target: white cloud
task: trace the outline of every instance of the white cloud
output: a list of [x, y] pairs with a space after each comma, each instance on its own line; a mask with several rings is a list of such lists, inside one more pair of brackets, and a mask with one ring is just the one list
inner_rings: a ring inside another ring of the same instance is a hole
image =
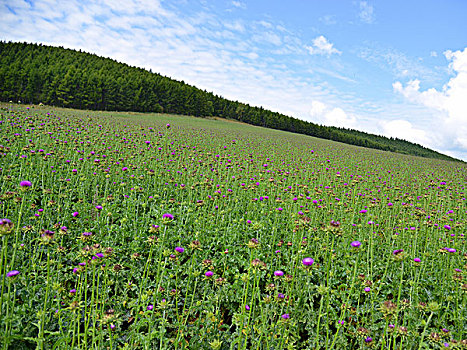
[[338, 107], [336, 107], [331, 110], [325, 114], [325, 124], [330, 125], [347, 128], [354, 128], [357, 120], [356, 117], [349, 115], [342, 109]]
[[244, 32], [245, 31], [245, 27], [244, 26], [241, 22], [237, 20], [238, 21], [229, 22], [225, 22], [224, 25], [227, 29], [240, 32]]
[[274, 32], [268, 31], [267, 32], [263, 32], [259, 34], [252, 36], [252, 38], [255, 42], [260, 43], [268, 43], [276, 46], [280, 46], [282, 44], [282, 40], [280, 36]]
[[359, 17], [361, 21], [370, 24], [374, 22], [375, 21], [375, 17], [374, 10], [373, 6], [366, 1], [361, 1], [359, 5], [360, 8]]
[[410, 57], [403, 53], [393, 48], [383, 48], [376, 45], [370, 45], [360, 49], [359, 57], [367, 61], [375, 64], [383, 70], [389, 71], [398, 78], [414, 78], [416, 77], [432, 81], [438, 79], [439, 73], [423, 65], [419, 59]]
[[321, 73], [334, 78], [350, 83], [354, 83], [357, 81], [342, 74], [338, 73], [338, 71], [337, 70], [329, 69], [318, 67], [314, 67], [313, 71], [319, 73]]
[[242, 56], [252, 60], [254, 60], [260, 57], [259, 56], [257, 53], [253, 52], [246, 52], [241, 54]]
[[232, 1], [232, 5], [235, 7], [243, 9], [246, 9], [246, 4], [240, 1]]
[[326, 109], [326, 105], [323, 103], [319, 101], [312, 101], [311, 106], [309, 113], [311, 117], [320, 117]]
[[333, 126], [347, 128], [354, 128], [357, 122], [357, 118], [355, 116], [347, 114], [342, 108], [338, 107], [331, 108], [324, 103], [319, 101], [314, 100], [311, 104], [311, 107], [308, 114], [312, 117], [312, 121], [323, 124], [329, 126]]
[[383, 134], [387, 136], [402, 139], [423, 145], [427, 145], [431, 143], [426, 131], [416, 128], [408, 120], [394, 120], [387, 122], [381, 122], [382, 126]]
[[319, 18], [320, 22], [324, 23], [326, 25], [333, 25], [337, 23], [336, 16], [337, 15], [326, 15]]
[[467, 154], [467, 47], [462, 51], [447, 51], [443, 54], [450, 61], [449, 68], [455, 75], [439, 90], [432, 88], [427, 89], [423, 91], [420, 88], [420, 80], [411, 80], [404, 86], [399, 80], [393, 84], [394, 91], [400, 94], [410, 101], [417, 104], [422, 105], [432, 110], [435, 114], [435, 119], [436, 130], [431, 131], [434, 133], [440, 133], [443, 137], [443, 143], [442, 147], [451, 151], [456, 149]]
[[259, 21], [258, 23], [261, 25], [266, 28], [271, 28], [274, 26], [271, 23], [263, 20]]
[[399, 93], [409, 100], [426, 106], [431, 108], [442, 109], [445, 101], [445, 96], [439, 93], [436, 89], [432, 88], [422, 92], [420, 92], [420, 81], [417, 79], [408, 81], [405, 87], [398, 81], [393, 83], [393, 87], [394, 91]]
[[334, 45], [328, 41], [328, 40], [322, 35], [312, 40], [313, 43], [312, 46], [305, 46], [305, 47], [311, 55], [317, 54], [320, 55], [331, 55], [335, 53], [336, 54], [341, 54], [341, 52], [332, 46]]

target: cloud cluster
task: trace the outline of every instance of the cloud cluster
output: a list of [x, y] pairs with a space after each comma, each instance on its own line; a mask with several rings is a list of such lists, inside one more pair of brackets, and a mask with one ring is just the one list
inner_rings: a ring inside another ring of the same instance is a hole
[[305, 46], [305, 47], [311, 55], [327, 55], [329, 56], [333, 54], [341, 54], [341, 52], [335, 48], [334, 48], [333, 44], [328, 41], [325, 37], [321, 35], [316, 38], [312, 40], [312, 45], [310, 46]]
[[456, 151], [463, 154], [465, 159], [467, 154], [467, 47], [462, 51], [447, 51], [443, 53], [449, 62], [449, 67], [454, 76], [445, 84], [441, 90], [430, 88], [423, 91], [420, 88], [420, 81], [416, 79], [408, 82], [405, 86], [398, 81], [393, 84], [394, 91], [400, 94], [410, 101], [426, 107], [435, 112], [436, 118], [434, 125], [436, 125], [436, 133], [441, 133], [443, 142], [440, 146], [450, 152]]
[[373, 6], [366, 1], [361, 1], [359, 5], [360, 8], [359, 17], [362, 22], [370, 24], [374, 22], [375, 21], [375, 17], [374, 10]]
[[428, 136], [427, 132], [421, 129], [414, 127], [411, 122], [401, 119], [395, 119], [397, 120], [385, 121], [381, 122], [382, 130], [384, 135], [396, 138], [407, 140], [422, 145], [426, 145], [431, 144], [430, 139]]
[[376, 65], [383, 70], [388, 71], [393, 75], [400, 79], [403, 78], [413, 78], [418, 77], [423, 79], [432, 81], [438, 79], [438, 73], [422, 64], [421, 61], [417, 58], [410, 57], [396, 49], [369, 44], [365, 47], [360, 48], [359, 57], [367, 61]]
[[347, 128], [355, 128], [357, 123], [357, 119], [354, 115], [350, 115], [343, 110], [342, 108], [338, 107], [331, 107], [322, 102], [315, 100], [311, 102], [311, 107], [309, 111], [309, 115], [316, 121], [325, 125], [329, 126], [333, 126]]
[[246, 9], [246, 4], [240, 1], [232, 1], [232, 5], [235, 7], [242, 9]]

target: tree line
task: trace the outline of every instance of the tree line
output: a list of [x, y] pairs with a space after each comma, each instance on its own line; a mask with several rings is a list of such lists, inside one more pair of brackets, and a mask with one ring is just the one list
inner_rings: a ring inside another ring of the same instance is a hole
[[49, 105], [81, 109], [164, 113], [190, 115], [198, 117], [217, 117], [233, 119], [253, 125], [298, 133], [359, 146], [431, 158], [450, 160], [455, 159], [424, 147], [401, 139], [384, 137], [346, 128], [331, 127], [305, 121], [241, 102], [228, 100], [218, 95], [144, 69], [118, 62], [112, 59], [74, 50], [37, 44], [0, 41], [0, 101], [21, 101], [32, 104], [43, 103]]

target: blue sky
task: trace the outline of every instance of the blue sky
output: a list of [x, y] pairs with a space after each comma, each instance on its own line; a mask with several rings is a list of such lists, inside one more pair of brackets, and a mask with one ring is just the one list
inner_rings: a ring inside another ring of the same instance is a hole
[[184, 81], [228, 98], [267, 108], [316, 123], [357, 129], [378, 134], [406, 139], [467, 161], [467, 0], [386, 1], [262, 0], [103, 0], [97, 1], [75, 0], [58, 1], [46, 0], [0, 0], [0, 40], [36, 42], [87, 51], [133, 65], [146, 68], [173, 78]]

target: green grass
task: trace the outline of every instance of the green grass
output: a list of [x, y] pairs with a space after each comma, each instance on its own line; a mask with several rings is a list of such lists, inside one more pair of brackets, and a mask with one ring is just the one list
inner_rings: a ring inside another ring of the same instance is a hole
[[[0, 131], [0, 218], [5, 218], [0, 228], [2, 243], [0, 263], [1, 292], [0, 337], [3, 348], [76, 349], [132, 348], [199, 349], [430, 349], [467, 347], [467, 299], [465, 232], [467, 167], [464, 163], [425, 159], [354, 147], [329, 141], [226, 121], [154, 114], [79, 111], [49, 107], [2, 105]], [[310, 266], [302, 262], [306, 257], [314, 259]], [[21, 181], [31, 181], [31, 186], [20, 186]], [[6, 273], [16, 270], [20, 274], [10, 277]]]

